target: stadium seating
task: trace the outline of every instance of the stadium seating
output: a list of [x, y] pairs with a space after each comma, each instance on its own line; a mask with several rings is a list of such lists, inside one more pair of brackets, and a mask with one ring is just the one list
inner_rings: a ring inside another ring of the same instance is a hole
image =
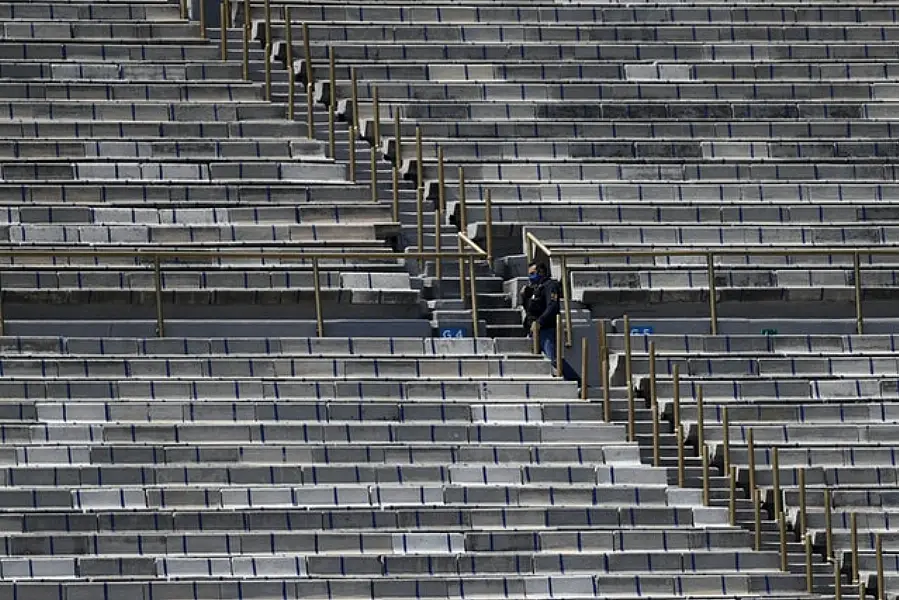
[[[181, 21], [178, 2], [112, 2], [97, 6], [84, 2], [6, 2], [5, 34], [0, 49], [2, 64], [3, 131], [0, 236], [32, 256], [5, 257], [1, 282], [9, 333], [99, 335], [110, 333], [152, 335], [155, 328], [153, 252], [245, 252], [241, 257], [196, 256], [161, 262], [161, 300], [174, 334], [190, 331], [204, 335], [237, 333], [233, 318], [279, 319], [282, 334], [307, 335], [314, 332], [313, 265], [303, 254], [332, 253], [318, 272], [326, 319], [362, 326], [365, 322], [404, 324], [419, 335], [429, 332], [421, 286], [397, 259], [338, 258], [342, 254], [395, 251], [400, 230], [389, 207], [370, 203], [366, 184], [352, 183], [346, 161], [325, 156], [327, 143], [307, 138], [304, 123], [285, 121], [285, 106], [265, 99], [265, 86], [242, 80], [240, 62], [220, 62], [218, 47], [200, 38], [197, 24]], [[77, 254], [87, 248], [109, 251], [100, 257]], [[123, 252], [139, 248], [147, 258]], [[130, 320], [130, 327], [110, 322]]]
[[[412, 136], [421, 131], [425, 196], [438, 207], [438, 152], [445, 154], [446, 225], [467, 224], [467, 233], [483, 245], [491, 241], [508, 291], [521, 284], [524, 256], [532, 237], [551, 249], [553, 271], [561, 272], [563, 252], [618, 251], [619, 256], [568, 256], [572, 305], [613, 321], [615, 332], [628, 334], [619, 316], [629, 313], [639, 332], [655, 332], [636, 343], [646, 352], [652, 340], [660, 346], [659, 401], [671, 421], [673, 363], [683, 366], [684, 425], [696, 445], [696, 414], [689, 411], [701, 386], [706, 392], [716, 488], [726, 487], [720, 428], [723, 405], [731, 404], [733, 463], [741, 486], [748, 485], [747, 431], [755, 430], [757, 483], [766, 490], [763, 546], [773, 548], [772, 449], [780, 446], [789, 535], [801, 541], [797, 468], [806, 467], [807, 526], [817, 553], [827, 554], [823, 518], [824, 487], [833, 490], [834, 551], [851, 581], [847, 514], [859, 509], [861, 580], [876, 588], [875, 534], [891, 529], [882, 512], [882, 495], [848, 491], [891, 484], [893, 469], [889, 403], [895, 394], [895, 367], [889, 359], [892, 337], [854, 337], [856, 330], [885, 335], [895, 333], [895, 214], [895, 92], [890, 73], [896, 69], [894, 7], [864, 3], [850, 7], [824, 3], [611, 5], [605, 3], [536, 5], [496, 2], [403, 6], [291, 1], [293, 19], [309, 26], [313, 66], [311, 77], [304, 57], [289, 67], [304, 81], [315, 80], [320, 99], [330, 95], [328, 56], [335, 56], [336, 97], [350, 98], [352, 70], [359, 78], [360, 107], [342, 103], [345, 118], [356, 120], [364, 138], [376, 142], [372, 94], [378, 89], [381, 145], [386, 160], [396, 162], [396, 118], [404, 147], [402, 173], [413, 179], [419, 167], [410, 159]], [[715, 267], [717, 330], [727, 337], [709, 337], [709, 260]], [[813, 558], [813, 589], [830, 596], [830, 567]], [[621, 336], [613, 336], [616, 383], [626, 385]], [[804, 571], [801, 546], [790, 538], [788, 570]], [[633, 371], [647, 397], [648, 358], [637, 356]], [[825, 348], [813, 360], [793, 356], [793, 344], [802, 345]], [[895, 590], [894, 555], [887, 555], [884, 594]], [[638, 441], [648, 443], [648, 413], [639, 408]], [[284, 9], [276, 8], [272, 37], [283, 41]], [[673, 466], [673, 436], [665, 433], [662, 464]], [[726, 505], [725, 489], [716, 490], [712, 504]], [[752, 518], [741, 503], [740, 521], [752, 529]], [[616, 419], [627, 418], [617, 388]], [[872, 247], [883, 253], [852, 255], [852, 249]], [[256, 3], [253, 18], [264, 20], [264, 7]], [[490, 225], [486, 218], [488, 192], [492, 200]], [[657, 256], [630, 254], [662, 249]]]
[[[889, 8], [871, 5], [850, 8], [829, 4], [710, 6], [521, 5], [492, 2], [412, 7], [289, 1], [272, 8], [274, 44], [283, 43], [285, 6], [292, 6], [294, 39], [301, 39], [300, 22], [309, 25], [313, 72], [297, 53], [292, 69], [303, 80], [314, 79], [318, 98], [330, 97], [328, 53], [335, 55], [336, 94], [347, 118], [357, 117], [365, 139], [374, 140], [371, 100], [375, 86], [379, 91], [382, 147], [388, 160], [395, 160], [394, 119], [400, 117], [405, 176], [417, 176], [412, 144], [416, 130], [422, 132], [426, 198], [437, 201], [437, 150], [447, 157], [446, 220], [449, 225], [467, 222], [470, 235], [485, 245], [484, 198], [491, 192], [494, 247], [501, 258], [522, 254], [522, 237], [529, 233], [560, 249], [691, 246], [699, 249], [796, 246], [891, 245], [895, 236], [892, 196], [896, 147], [893, 137], [890, 34], [895, 23]], [[774, 299], [768, 318], [803, 316], [844, 317], [819, 300], [841, 299], [840, 286], [852, 297], [851, 272], [810, 268], [851, 262], [851, 256], [766, 257], [764, 262], [787, 267], [754, 272], [733, 268], [723, 256], [718, 287], [726, 294]], [[659, 270], [608, 269], [612, 259], [583, 260], [602, 273], [575, 273], [573, 300], [613, 311], [669, 316], [654, 291], [702, 287], [706, 278], [670, 266], [675, 259], [658, 258]], [[891, 268], [865, 274], [869, 289], [893, 287]], [[468, 211], [464, 222], [459, 212], [458, 166], [464, 168]], [[253, 3], [254, 34], [259, 41], [265, 36], [263, 3]], [[352, 70], [360, 80], [358, 116], [350, 108]], [[503, 276], [521, 276], [523, 267], [507, 258]], [[862, 264], [895, 263], [895, 257], [865, 257]], [[729, 259], [744, 266], [764, 259], [737, 256]], [[890, 290], [870, 289], [865, 298], [876, 299]], [[685, 257], [679, 262], [706, 264], [703, 257]], [[283, 61], [283, 45], [274, 52]], [[632, 292], [622, 301], [622, 287]]]
[[[783, 490], [783, 507], [794, 536], [811, 535], [815, 550], [824, 553], [829, 543], [846, 575], [851, 573], [854, 549], [861, 579], [873, 592], [877, 584], [876, 540], [881, 535], [886, 593], [892, 598], [896, 581], [895, 544], [890, 525], [896, 481], [894, 433], [897, 391], [896, 336], [886, 335], [781, 335], [775, 336], [729, 335], [716, 337], [685, 335], [657, 335], [634, 341], [638, 348], [633, 367], [636, 373], [648, 373], [649, 342], [653, 342], [658, 353], [660, 410], [672, 420], [674, 391], [671, 380], [675, 366], [680, 370], [680, 418], [695, 443], [699, 428], [698, 389], [703, 389], [703, 435], [719, 465], [725, 464], [725, 452], [745, 486], [748, 482], [749, 436], [752, 431], [759, 487], [764, 490], [766, 506], [773, 511], [775, 489]], [[620, 353], [624, 348], [620, 338], [610, 338], [613, 348]], [[728, 423], [729, 445], [723, 445], [725, 417]], [[853, 542], [852, 527], [859, 533]], [[780, 481], [774, 481], [774, 467]]]
[[631, 597], [652, 588], [659, 597], [693, 595], [727, 597], [798, 591], [803, 579], [778, 572], [776, 553], [752, 551], [749, 532], [727, 525], [725, 509], [702, 506], [697, 491], [668, 487], [665, 471], [641, 464], [637, 446], [624, 442], [623, 426], [602, 422], [602, 405], [578, 403], [570, 386], [552, 379], [542, 359], [530, 355], [528, 341], [306, 338], [152, 339], [7, 337], [3, 340], [4, 488], [1, 493], [8, 533], [0, 590], [23, 597], [72, 593], [206, 598], [227, 596], [237, 589], [251, 597], [331, 596], [460, 597], [473, 595]]
[[[835, 597], [830, 545], [848, 598], [859, 598], [852, 563], [870, 592], [899, 595], [899, 552], [890, 525], [896, 483], [894, 401], [899, 395], [892, 306], [897, 260], [852, 249], [895, 245], [897, 16], [893, 5], [751, 0], [713, 4], [476, 0], [402, 4], [365, 1], [232, 0], [229, 31], [208, 13], [204, 38], [195, 1], [188, 20], [175, 0], [0, 0], [0, 326], [0, 518], [6, 533], [0, 554], [0, 600], [82, 600], [615, 598], [798, 599]], [[522, 334], [515, 296], [536, 239], [558, 275], [565, 251], [617, 250], [621, 255], [566, 257], [575, 338], [607, 323], [612, 383], [606, 389], [559, 380]], [[417, 260], [403, 253], [456, 249], [462, 232], [493, 254], [475, 269], [476, 304], [461, 297], [457, 261]], [[710, 332], [708, 252], [714, 252], [718, 334]], [[749, 464], [764, 498], [757, 548]], [[780, 487], [789, 540], [783, 556], [774, 524]], [[658, 466], [654, 466], [652, 399], [662, 416]], [[291, 7], [294, 64], [287, 64], [286, 6]], [[679, 461], [675, 425], [685, 426], [689, 457]], [[736, 466], [737, 494], [731, 499], [725, 464]], [[625, 338], [632, 342], [631, 379], [626, 376]], [[339, 109], [332, 133], [326, 107], [333, 100]], [[711, 467], [703, 469], [700, 445], [711, 449]], [[241, 28], [249, 28], [245, 76]], [[628, 396], [636, 393], [633, 440]], [[810, 568], [801, 542], [811, 534]], [[421, 163], [412, 142], [422, 132]], [[865, 303], [860, 325], [853, 302]]]

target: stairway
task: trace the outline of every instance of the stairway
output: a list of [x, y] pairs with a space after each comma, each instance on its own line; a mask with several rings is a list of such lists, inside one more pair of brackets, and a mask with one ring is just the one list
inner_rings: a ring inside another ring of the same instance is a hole
[[[646, 464], [653, 464], [652, 416], [648, 396], [637, 391], [635, 395], [635, 432], [642, 462]], [[660, 466], [666, 468], [669, 485], [678, 486], [678, 452], [675, 425], [671, 419], [663, 415], [660, 419]], [[814, 548], [812, 556], [813, 593], [834, 598], [834, 564], [823, 557], [823, 548]], [[722, 471], [722, 462], [713, 460], [710, 466], [709, 489], [710, 506], [728, 508], [730, 504], [730, 480]], [[760, 551], [780, 555], [780, 536], [778, 523], [773, 517], [774, 508], [769, 501], [762, 508]], [[702, 461], [693, 438], [687, 441], [685, 449], [685, 469], [684, 488], [703, 489]], [[805, 546], [788, 523], [787, 538], [787, 571], [792, 574], [806, 575], [806, 553]], [[735, 525], [754, 533], [755, 529], [754, 507], [746, 488], [738, 484], [735, 507], [736, 521]], [[610, 394], [612, 422], [627, 425], [628, 421], [627, 387], [613, 387]], [[860, 600], [858, 586], [848, 582], [847, 575], [842, 574], [842, 597], [846, 600]], [[588, 400], [602, 403], [603, 393], [601, 387], [589, 387]]]
[[[466, 285], [465, 301], [460, 292], [459, 263], [455, 260], [445, 261], [438, 280], [436, 260], [409, 261], [410, 272], [419, 278], [423, 296], [428, 302], [433, 333], [438, 336], [442, 330], [461, 328], [468, 336], [471, 329], [470, 283]], [[475, 264], [478, 312], [481, 325], [479, 334], [488, 337], [519, 337], [523, 335], [520, 309], [513, 307], [511, 297], [503, 291], [503, 279], [495, 276], [485, 263]], [[401, 235], [395, 246], [396, 251], [418, 252], [418, 219], [416, 181], [400, 178], [398, 190], [399, 218]], [[393, 169], [395, 162], [394, 143], [385, 144], [381, 148], [391, 147], [390, 155], [378, 150], [377, 171], [378, 202], [393, 207]], [[357, 133], [355, 148], [357, 185], [370, 187], [372, 140], [364, 139]], [[422, 214], [423, 251], [436, 251], [435, 201], [427, 197]], [[283, 59], [272, 67], [272, 102], [286, 105], [288, 101], [288, 73]], [[350, 157], [349, 124], [344, 120], [335, 120], [335, 160], [348, 163]], [[441, 224], [440, 246], [442, 251], [456, 252], [458, 247], [458, 227], [444, 214]], [[250, 53], [250, 76], [253, 81], [264, 81], [264, 51], [255, 40]], [[314, 104], [315, 140], [328, 140], [328, 117], [326, 105]], [[295, 86], [295, 120], [305, 123], [307, 116], [307, 87], [298, 80]], [[242, 30], [237, 26], [228, 30], [230, 60], [242, 61]], [[414, 151], [414, 140], [403, 140], [404, 157]], [[391, 121], [382, 121], [382, 137], [392, 133]], [[219, 43], [220, 30], [209, 29], [210, 40]], [[381, 102], [382, 114], [391, 112], [390, 103]]]

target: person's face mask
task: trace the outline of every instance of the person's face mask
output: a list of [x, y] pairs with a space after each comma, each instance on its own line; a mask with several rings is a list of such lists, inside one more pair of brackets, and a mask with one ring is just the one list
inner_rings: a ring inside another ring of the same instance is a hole
[[534, 284], [539, 283], [541, 278], [539, 274], [535, 272], [533, 273], [529, 273], [528, 276], [529, 282]]

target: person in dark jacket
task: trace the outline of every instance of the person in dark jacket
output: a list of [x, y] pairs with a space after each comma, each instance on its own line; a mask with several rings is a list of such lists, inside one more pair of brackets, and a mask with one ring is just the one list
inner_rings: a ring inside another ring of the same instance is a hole
[[[524, 326], [531, 338], [537, 336], [539, 340], [539, 346], [544, 354], [552, 363], [553, 367], [557, 369], [556, 360], [556, 332], [557, 318], [560, 313], [560, 301], [562, 294], [561, 284], [556, 280], [550, 277], [547, 265], [543, 263], [532, 262], [528, 268], [528, 284], [521, 289], [520, 296], [521, 303], [526, 313]], [[562, 372], [564, 379], [581, 382], [577, 373], [563, 358]]]

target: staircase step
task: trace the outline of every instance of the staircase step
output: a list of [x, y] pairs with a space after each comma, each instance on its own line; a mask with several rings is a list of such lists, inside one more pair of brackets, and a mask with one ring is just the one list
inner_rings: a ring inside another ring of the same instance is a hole
[[485, 320], [488, 324], [495, 325], [514, 325], [521, 326], [521, 314], [517, 309], [505, 308], [485, 308], [479, 310], [479, 317]]
[[514, 325], [500, 324], [487, 324], [487, 334], [489, 337], [500, 338], [520, 338], [525, 336], [521, 324]]
[[[425, 277], [423, 282], [425, 290], [432, 290], [436, 297], [448, 297], [461, 298], [460, 287], [460, 280], [457, 278], [445, 277], [440, 280], [432, 277]], [[490, 278], [477, 278], [475, 287], [478, 293], [495, 294], [501, 291], [501, 280]], [[466, 295], [469, 295], [470, 289], [470, 282], [466, 281]]]

